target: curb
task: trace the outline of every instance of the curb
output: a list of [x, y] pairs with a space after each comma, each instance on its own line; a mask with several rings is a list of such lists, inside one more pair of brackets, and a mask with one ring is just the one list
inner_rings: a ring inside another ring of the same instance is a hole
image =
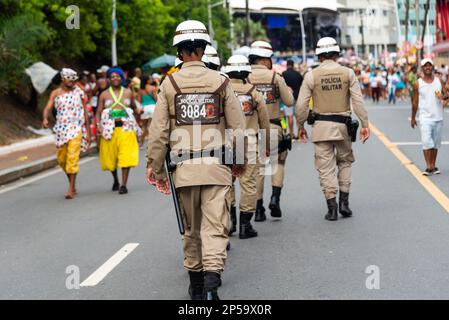
[[[58, 164], [56, 156], [52, 156], [45, 158], [23, 165], [3, 170], [0, 171], [0, 186], [20, 179], [58, 166]], [[86, 152], [80, 154], [80, 158], [93, 154], [97, 153], [97, 148], [94, 143]]]
[[54, 137], [55, 136], [51, 135], [35, 139], [31, 139], [5, 146], [0, 147], [0, 155], [7, 155], [7, 154], [32, 148], [52, 143], [54, 143]]

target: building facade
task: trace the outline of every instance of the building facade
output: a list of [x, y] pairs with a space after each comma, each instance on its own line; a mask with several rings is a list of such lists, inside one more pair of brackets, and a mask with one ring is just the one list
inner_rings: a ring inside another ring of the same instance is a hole
[[395, 1], [389, 0], [339, 0], [340, 3], [351, 11], [341, 14], [342, 33], [341, 42], [344, 47], [352, 47], [356, 53], [367, 58], [381, 60], [383, 53], [387, 52], [395, 52], [399, 43], [400, 31], [398, 27], [397, 10], [395, 5]]
[[[407, 41], [409, 41], [412, 46], [418, 44], [424, 46], [424, 52], [429, 53], [431, 50], [432, 45], [434, 45], [436, 41], [436, 26], [437, 8], [436, 4], [437, 0], [429, 0], [430, 4], [426, 21], [425, 19], [425, 15], [427, 0], [408, 0], [409, 5], [408, 28]], [[401, 45], [406, 39], [406, 27], [407, 23], [406, 14], [406, 4], [407, 0], [397, 0], [398, 13], [401, 29]], [[424, 42], [421, 44], [422, 35], [425, 28], [425, 33]]]

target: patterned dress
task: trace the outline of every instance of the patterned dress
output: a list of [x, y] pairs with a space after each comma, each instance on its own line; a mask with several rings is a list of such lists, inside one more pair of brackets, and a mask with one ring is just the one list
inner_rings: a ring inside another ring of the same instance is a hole
[[81, 150], [86, 151], [88, 146], [87, 141], [87, 133], [85, 124], [84, 107], [83, 109], [84, 92], [79, 87], [75, 86], [73, 90], [60, 95], [55, 98], [55, 107], [57, 112], [56, 119], [56, 123], [53, 129], [55, 136], [56, 147], [59, 148], [71, 140], [75, 138], [80, 134], [82, 134]]

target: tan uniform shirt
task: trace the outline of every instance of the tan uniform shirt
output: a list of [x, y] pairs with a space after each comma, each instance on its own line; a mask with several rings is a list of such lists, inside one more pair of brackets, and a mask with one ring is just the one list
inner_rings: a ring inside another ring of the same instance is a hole
[[[257, 86], [257, 84], [268, 84], [272, 82], [274, 71], [269, 70], [266, 66], [260, 65], [251, 65], [252, 71], [248, 78], [251, 83]], [[281, 75], [275, 73], [274, 84], [276, 87], [281, 99], [285, 105], [293, 105], [294, 99], [291, 89], [287, 85], [285, 81]], [[278, 97], [276, 103], [267, 104], [267, 108], [270, 120], [279, 120], [284, 116], [280, 108], [280, 100]]]
[[[245, 115], [247, 132], [252, 133], [253, 131], [256, 135], [261, 128], [267, 130], [267, 135], [270, 126], [269, 121], [269, 117], [265, 101], [261, 93], [254, 89], [250, 94], [253, 100], [253, 115]], [[236, 94], [242, 94], [244, 95], [250, 91], [253, 87], [253, 84], [245, 83], [241, 80], [237, 79], [231, 79], [231, 85]]]
[[[175, 120], [170, 118], [175, 109], [175, 99], [176, 91], [169, 79], [165, 79], [161, 86], [149, 131], [149, 139], [147, 157], [147, 166], [152, 168], [156, 179], [163, 179], [166, 175], [164, 162], [168, 144], [170, 143], [170, 134], [175, 128]], [[218, 164], [218, 159], [210, 158], [215, 164], [200, 164], [196, 163], [199, 159], [188, 160], [178, 164], [174, 176], [176, 188], [188, 186], [209, 185], [232, 185], [232, 179], [231, 172], [228, 166]], [[209, 92], [214, 92], [217, 88], [217, 82], [220, 84], [224, 82], [226, 78], [218, 72], [209, 69], [201, 62], [189, 62], [183, 64], [183, 68], [174, 75], [180, 88], [189, 92], [196, 92], [200, 93]], [[238, 100], [229, 83], [220, 93], [222, 104], [223, 115], [220, 119], [220, 126], [224, 123], [226, 128], [245, 130], [245, 120]], [[215, 141], [215, 144], [225, 145], [224, 136], [222, 141]]]
[[[314, 88], [316, 84], [314, 80], [314, 71], [321, 68], [328, 69], [336, 69], [341, 70], [338, 72], [349, 72], [348, 82], [349, 95], [351, 104], [346, 112], [324, 113], [322, 114], [335, 114], [347, 116], [351, 116], [351, 107], [352, 105], [352, 109], [360, 120], [363, 128], [369, 128], [368, 114], [364, 106], [363, 98], [357, 78], [353, 70], [339, 65], [338, 63], [332, 60], [325, 60], [319, 67], [307, 73], [304, 78], [300, 91], [296, 107], [297, 109], [297, 120], [299, 128], [303, 128], [309, 112], [309, 102], [313, 95]], [[345, 124], [327, 121], [316, 121], [313, 127], [312, 142], [327, 141], [344, 140], [349, 139], [347, 128]]]

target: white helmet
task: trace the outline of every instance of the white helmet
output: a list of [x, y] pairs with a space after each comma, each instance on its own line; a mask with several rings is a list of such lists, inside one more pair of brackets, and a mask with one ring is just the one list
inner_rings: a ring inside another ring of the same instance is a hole
[[180, 59], [178, 58], [177, 58], [175, 60], [175, 65], [173, 66], [178, 67], [184, 62]]
[[219, 66], [221, 65], [217, 50], [213, 47], [211, 45], [207, 45], [203, 56], [202, 59], [203, 62], [207, 64], [208, 63], [215, 64], [213, 65]]
[[209, 34], [205, 26], [202, 22], [195, 20], [188, 20], [181, 23], [177, 26], [175, 35], [173, 39], [173, 46], [177, 46], [181, 43], [188, 41], [204, 41], [209, 44], [211, 43]]
[[226, 73], [235, 72], [246, 72], [251, 73], [251, 66], [250, 66], [248, 58], [242, 55], [233, 55], [228, 59], [226, 69], [225, 67], [225, 71]]
[[316, 55], [319, 55], [325, 53], [335, 52], [339, 53], [340, 52], [340, 48], [337, 43], [335, 39], [330, 37], [323, 37], [317, 42]]
[[249, 55], [250, 56], [256, 56], [266, 58], [271, 58], [273, 55], [273, 51], [272, 47], [269, 42], [261, 41], [256, 41], [251, 44]]

